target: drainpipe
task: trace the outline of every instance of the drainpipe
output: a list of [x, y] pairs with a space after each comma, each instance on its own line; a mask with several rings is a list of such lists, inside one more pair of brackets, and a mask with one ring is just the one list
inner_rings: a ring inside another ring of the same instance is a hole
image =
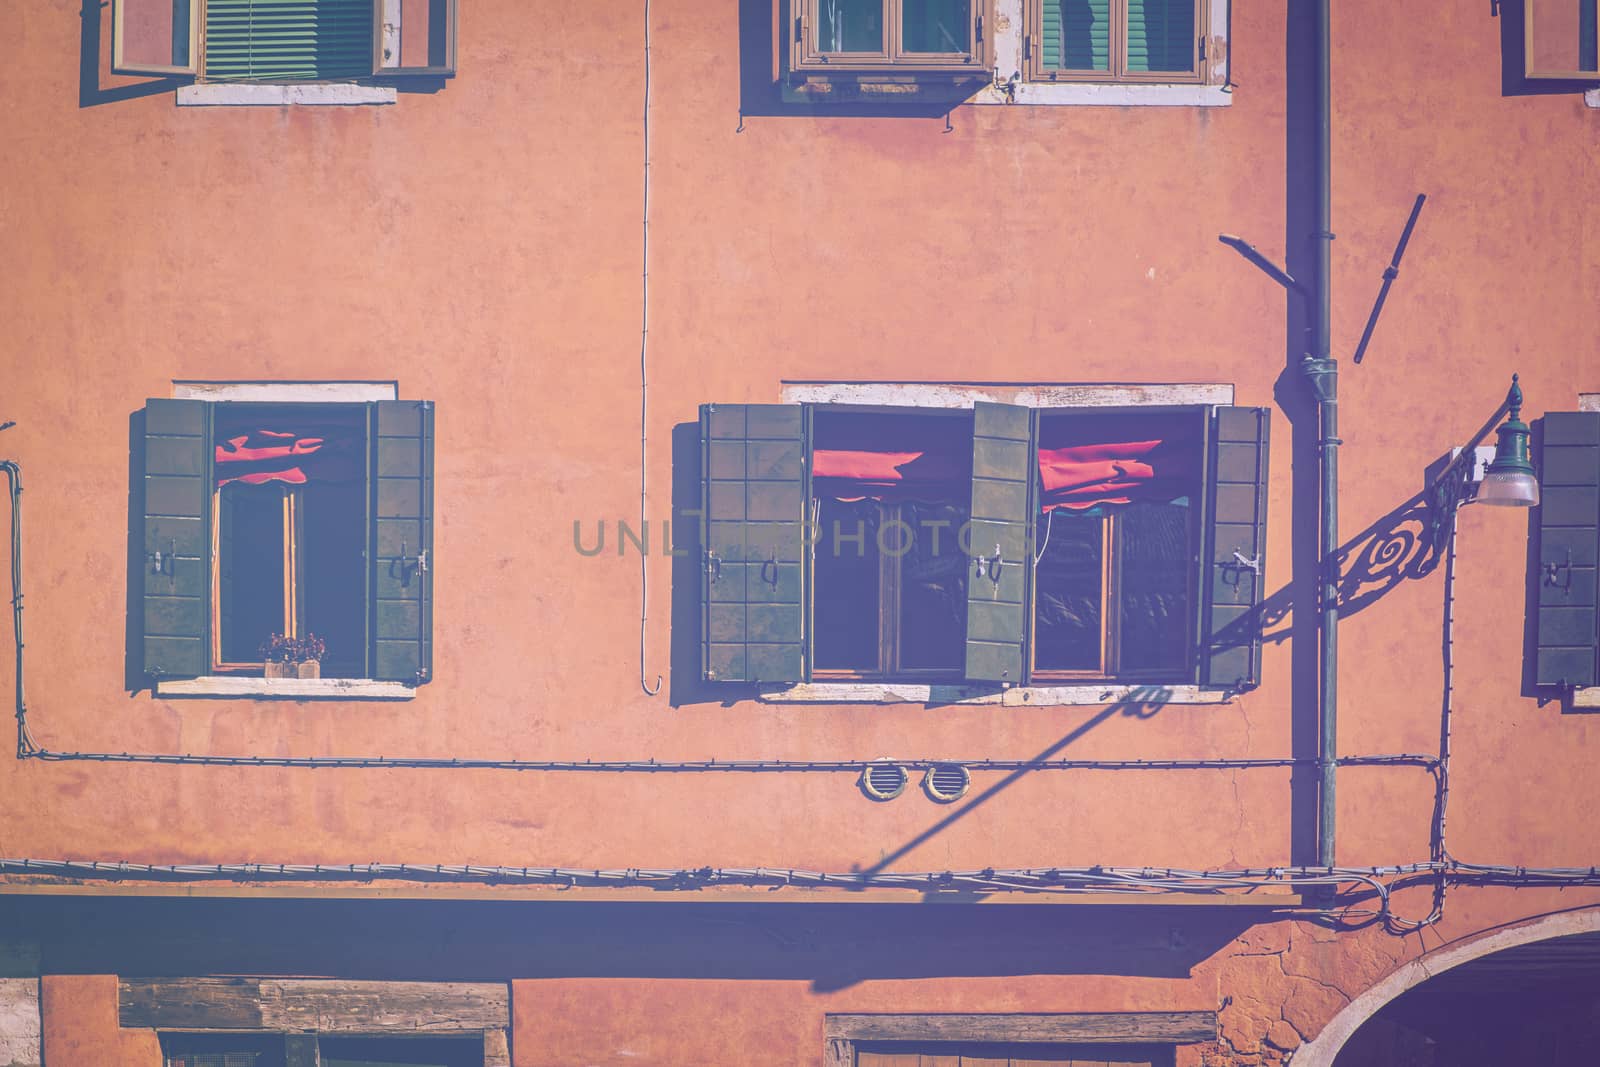
[[1337, 428], [1337, 366], [1330, 353], [1330, 276], [1331, 208], [1329, 0], [1317, 0], [1315, 36], [1316, 187], [1315, 278], [1312, 294], [1312, 350], [1303, 358], [1301, 369], [1318, 403], [1319, 439], [1320, 529], [1319, 682], [1320, 730], [1318, 752], [1319, 783], [1318, 865], [1335, 865], [1337, 726], [1337, 589], [1338, 509], [1337, 450], [1340, 443]]

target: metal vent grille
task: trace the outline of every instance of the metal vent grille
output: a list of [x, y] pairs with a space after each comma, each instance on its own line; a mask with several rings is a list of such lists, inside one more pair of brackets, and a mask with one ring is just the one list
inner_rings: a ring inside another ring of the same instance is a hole
[[212, 80], [337, 80], [368, 76], [372, 73], [372, 6], [369, 0], [207, 0], [205, 31], [205, 76]]
[[259, 1056], [258, 1052], [223, 1051], [219, 1052], [186, 1052], [169, 1055], [166, 1059], [166, 1067], [256, 1067]]
[[908, 784], [909, 776], [904, 767], [890, 761], [876, 761], [863, 768], [860, 784], [863, 791], [874, 800], [885, 801], [898, 797]]
[[923, 783], [925, 791], [931, 799], [941, 803], [948, 803], [959, 799], [967, 793], [971, 785], [970, 773], [964, 765], [956, 764], [939, 764], [931, 767], [926, 772]]

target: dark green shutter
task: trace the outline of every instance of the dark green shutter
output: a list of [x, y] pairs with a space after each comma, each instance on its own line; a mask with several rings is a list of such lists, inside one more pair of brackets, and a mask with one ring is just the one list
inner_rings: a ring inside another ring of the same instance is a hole
[[373, 73], [373, 0], [206, 0], [204, 76], [212, 80], [336, 80], [366, 77]]
[[1110, 71], [1110, 0], [1043, 0], [1040, 30], [1041, 63], [1046, 70]]
[[1539, 552], [1536, 685], [1570, 688], [1597, 684], [1596, 560], [1600, 539], [1600, 412], [1551, 412], [1544, 415], [1542, 450], [1540, 459], [1541, 503], [1538, 510]]
[[1218, 407], [1213, 414], [1205, 509], [1207, 519], [1202, 560], [1198, 681], [1205, 686], [1234, 689], [1254, 688], [1260, 682], [1261, 632], [1255, 609], [1262, 599], [1265, 568], [1266, 520], [1270, 411], [1264, 408]]
[[801, 682], [806, 676], [803, 596], [804, 524], [806, 498], [804, 410], [798, 405], [718, 405], [703, 405], [700, 412], [705, 537], [702, 558], [703, 627], [702, 674], [707, 682]]
[[371, 588], [373, 599], [370, 623], [374, 637], [370, 677], [419, 684], [432, 678], [432, 589], [435, 571], [433, 552], [433, 489], [434, 405], [425, 401], [382, 401], [371, 404], [373, 442]]
[[1195, 69], [1196, 33], [1195, 4], [1199, 0], [1127, 0], [1127, 71], [1132, 72], [1191, 72]]
[[1028, 614], [1026, 609], [1032, 565], [1032, 530], [1035, 519], [1034, 486], [1037, 468], [1033, 410], [1025, 407], [979, 402], [974, 408], [973, 471], [969, 535], [963, 547], [969, 549], [968, 600], [965, 678], [1018, 685], [1026, 681]]
[[150, 399], [144, 410], [144, 468], [142, 489], [144, 533], [142, 588], [143, 670], [152, 679], [205, 675], [209, 665], [209, 499], [209, 405], [199, 400]]

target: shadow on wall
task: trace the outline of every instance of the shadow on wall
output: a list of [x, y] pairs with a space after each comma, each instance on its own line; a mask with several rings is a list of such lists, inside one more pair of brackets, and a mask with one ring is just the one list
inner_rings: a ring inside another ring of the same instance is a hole
[[1262, 916], [1253, 908], [1078, 907], [1014, 903], [921, 903], [910, 893], [905, 903], [495, 902], [360, 900], [338, 901], [13, 898], [0, 907], [0, 915], [24, 928], [52, 932], [42, 947], [49, 974], [118, 974], [151, 977], [216, 974], [319, 975], [361, 979], [472, 980], [521, 978], [620, 977], [807, 981], [819, 992], [872, 980], [1086, 974], [1182, 979]]
[[104, 0], [83, 0], [80, 13], [81, 25], [80, 50], [79, 107], [85, 108], [172, 92], [179, 85], [191, 82], [191, 77], [161, 78], [110, 88], [101, 86], [102, 47], [109, 47], [109, 33], [103, 31], [102, 26], [109, 26], [110, 4]]

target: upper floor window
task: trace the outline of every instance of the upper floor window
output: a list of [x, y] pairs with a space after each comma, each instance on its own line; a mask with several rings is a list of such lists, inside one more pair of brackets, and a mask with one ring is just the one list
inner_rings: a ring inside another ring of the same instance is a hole
[[1204, 44], [1207, 32], [1205, 0], [1028, 0], [1028, 26], [1023, 48], [1028, 78], [1033, 81], [1062, 81], [1186, 83], [1204, 81]]
[[845, 405], [710, 405], [702, 410], [704, 501], [703, 671], [709, 681], [771, 682], [858, 679], [928, 682], [1062, 683], [1072, 680], [1249, 687], [1257, 682], [1259, 646], [1249, 613], [1259, 597], [1264, 541], [1267, 412], [1249, 408], [1045, 409], [979, 402], [971, 409], [864, 408]]
[[189, 74], [207, 81], [342, 81], [406, 75], [449, 76], [455, 72], [455, 0], [116, 0], [113, 16], [113, 70], [118, 73]]
[[1600, 78], [1600, 3], [1595, 0], [1524, 0], [1524, 74], [1529, 79], [1548, 80], [1593, 81]]
[[794, 61], [795, 69], [868, 70], [892, 67], [972, 71], [983, 66], [983, 36], [979, 0], [794, 0], [797, 11]]

